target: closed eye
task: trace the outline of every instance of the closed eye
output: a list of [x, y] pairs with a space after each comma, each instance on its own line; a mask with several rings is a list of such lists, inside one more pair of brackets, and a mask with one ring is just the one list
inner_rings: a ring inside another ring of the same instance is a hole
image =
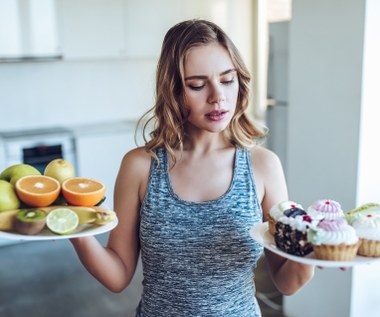
[[197, 86], [193, 85], [190, 85], [188, 86], [191, 90], [198, 91], [202, 90], [205, 86], [205, 84]]
[[233, 79], [225, 81], [222, 81], [222, 84], [226, 85], [230, 85], [234, 83], [235, 81], [234, 77]]

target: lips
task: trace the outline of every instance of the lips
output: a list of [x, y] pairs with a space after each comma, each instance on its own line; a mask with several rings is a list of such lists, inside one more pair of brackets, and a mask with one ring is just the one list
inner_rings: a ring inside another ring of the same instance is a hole
[[213, 111], [207, 114], [206, 115], [207, 118], [213, 121], [219, 121], [223, 119], [224, 119], [228, 112], [229, 111], [225, 111], [222, 110], [218, 111]]

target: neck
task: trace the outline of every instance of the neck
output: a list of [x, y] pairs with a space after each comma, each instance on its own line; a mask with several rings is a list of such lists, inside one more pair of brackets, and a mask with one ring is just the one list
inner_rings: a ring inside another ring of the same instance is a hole
[[197, 136], [192, 135], [186, 138], [184, 144], [184, 151], [197, 153], [200, 154], [205, 154], [227, 148], [232, 146], [231, 142], [227, 139], [223, 133], [203, 133], [200, 135], [195, 135]]

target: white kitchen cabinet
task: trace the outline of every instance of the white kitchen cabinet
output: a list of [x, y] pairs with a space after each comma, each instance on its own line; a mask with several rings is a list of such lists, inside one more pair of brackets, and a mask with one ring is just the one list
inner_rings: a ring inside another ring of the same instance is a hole
[[115, 58], [119, 58], [125, 56], [125, 0], [59, 0], [60, 30], [62, 41], [63, 58], [67, 60]]
[[165, 34], [170, 27], [184, 19], [183, 1], [171, 0], [162, 0], [158, 1], [154, 0], [126, 0], [127, 5], [126, 8], [126, 55], [130, 58], [154, 58], [158, 56], [160, 51], [162, 42]]
[[177, 23], [186, 19], [201, 18], [213, 20], [228, 30], [228, 24], [235, 25], [232, 14], [236, 11], [236, 7], [247, 8], [250, 0], [240, 0], [240, 6], [231, 0], [212, 0], [208, 1], [198, 0], [189, 1], [167, 0], [66, 0], [57, 0], [60, 19], [60, 31], [62, 43], [63, 58], [67, 60], [110, 59], [156, 59], [159, 55], [163, 39], [168, 29]]
[[158, 56], [163, 38], [169, 27], [183, 19], [183, 4], [176, 0], [99, 0], [59, 0], [58, 8], [60, 16], [60, 30], [62, 41], [63, 56], [65, 60], [139, 58], [154, 58]]
[[[126, 56], [130, 58], [154, 58], [158, 57], [164, 37], [169, 28], [181, 21], [188, 19], [202, 18], [212, 20], [223, 26], [227, 25], [229, 12], [234, 8], [238, 6], [235, 1], [229, 0], [210, 0], [206, 1], [202, 0], [183, 1], [173, 0], [126, 0]], [[240, 6], [242, 2], [246, 8], [247, 5], [240, 0]]]
[[57, 58], [61, 55], [60, 46], [57, 30], [56, 0], [2, 0], [0, 3], [0, 59], [3, 61], [8, 61], [28, 60], [48, 58]]
[[113, 207], [113, 197], [114, 185], [119, 167], [124, 154], [135, 147], [134, 138], [134, 130], [132, 128], [121, 131], [105, 132], [100, 131], [100, 132], [79, 133], [76, 137], [78, 176], [89, 177], [100, 181], [106, 185], [106, 198], [105, 205], [111, 208]]

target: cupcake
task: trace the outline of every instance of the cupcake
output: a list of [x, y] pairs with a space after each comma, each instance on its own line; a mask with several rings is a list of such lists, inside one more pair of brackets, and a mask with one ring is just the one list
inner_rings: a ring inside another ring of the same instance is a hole
[[372, 203], [368, 203], [361, 205], [358, 207], [352, 210], [347, 211], [345, 212], [345, 216], [348, 222], [351, 224], [353, 217], [358, 214], [362, 214], [367, 215], [372, 214], [380, 214], [380, 204], [370, 202]]
[[340, 204], [336, 201], [328, 199], [321, 199], [316, 201], [312, 204], [312, 205], [308, 207], [307, 211], [310, 216], [322, 219], [334, 219], [341, 218], [345, 216]]
[[358, 254], [363, 256], [372, 257], [380, 257], [380, 213], [357, 213], [353, 215], [351, 223], [361, 241], [361, 244], [358, 250]]
[[292, 208], [298, 208], [303, 209], [302, 205], [299, 204], [295, 202], [288, 200], [289, 201], [284, 201], [280, 203], [276, 204], [270, 209], [268, 218], [269, 232], [273, 235], [275, 234], [276, 228], [276, 224], [279, 218], [284, 215], [284, 211], [288, 210]]
[[307, 238], [313, 247], [315, 257], [322, 260], [343, 261], [350, 261], [354, 259], [357, 254], [358, 249], [361, 242], [358, 237], [354, 228], [348, 224], [344, 218], [338, 218], [334, 219], [324, 219], [319, 222], [317, 226], [312, 228], [308, 231]]
[[312, 247], [311, 243], [307, 241], [307, 231], [311, 226], [315, 226], [316, 222], [307, 214], [305, 210], [295, 207], [284, 211], [284, 215], [279, 218], [276, 224], [276, 230], [274, 235], [274, 239], [277, 247], [281, 250], [287, 253], [299, 256], [304, 256], [312, 252]]

